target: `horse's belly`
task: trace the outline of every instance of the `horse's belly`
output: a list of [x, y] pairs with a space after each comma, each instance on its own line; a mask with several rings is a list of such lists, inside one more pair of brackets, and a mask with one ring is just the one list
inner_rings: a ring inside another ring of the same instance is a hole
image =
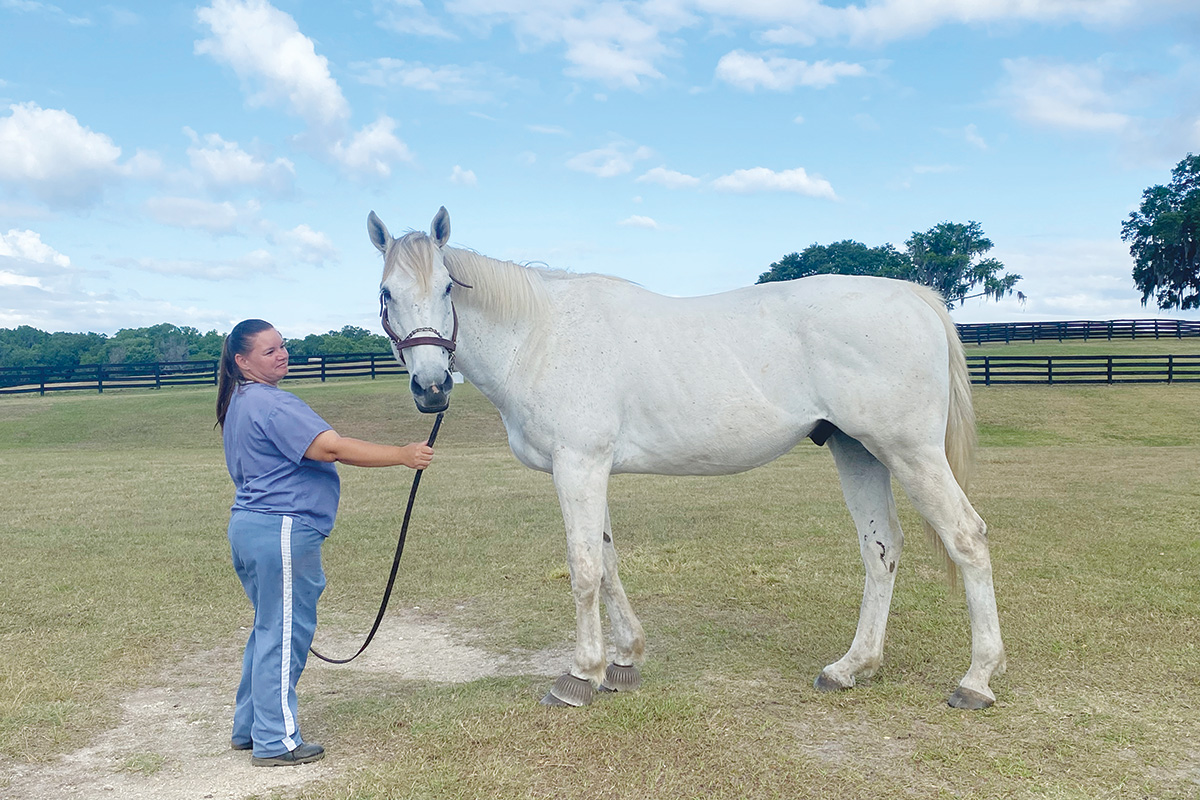
[[762, 418], [754, 419], [747, 417], [744, 425], [729, 424], [707, 425], [698, 420], [684, 421], [674, 425], [661, 424], [626, 427], [614, 448], [613, 473], [644, 473], [674, 475], [722, 475], [738, 473], [766, 464], [789, 451], [808, 434], [804, 423], [764, 425]]

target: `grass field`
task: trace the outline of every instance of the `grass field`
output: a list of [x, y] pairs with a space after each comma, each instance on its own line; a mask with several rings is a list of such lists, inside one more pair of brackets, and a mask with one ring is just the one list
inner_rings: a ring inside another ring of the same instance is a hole
[[[993, 387], [974, 390], [982, 443], [973, 500], [989, 527], [1009, 674], [992, 682], [999, 701], [990, 711], [964, 714], [944, 704], [969, 662], [969, 632], [962, 592], [951, 592], [906, 500], [900, 517], [910, 535], [895, 594], [884, 665], [876, 677], [849, 692], [827, 695], [810, 686], [823, 665], [841, 656], [853, 635], [862, 585], [862, 565], [828, 452], [807, 443], [762, 470], [718, 480], [619, 475], [610, 490], [624, 583], [649, 637], [644, 689], [567, 712], [537, 705], [548, 684], [542, 677], [489, 678], [456, 685], [401, 680], [348, 682], [337, 692], [301, 695], [302, 715], [344, 763], [367, 764], [287, 794], [306, 798], [879, 798], [1197, 798], [1200, 783], [1200, 386], [1117, 387]], [[0, 759], [41, 764], [82, 746], [116, 722], [121, 694], [190, 656], [239, 643], [248, 611], [230, 564], [224, 530], [232, 491], [212, 421], [212, 390], [177, 390], [0, 398], [0, 542]], [[569, 647], [574, 628], [561, 519], [549, 479], [515, 463], [494, 410], [469, 385], [458, 387], [422, 488], [394, 602], [452, 620], [460, 635], [497, 653]], [[322, 602], [323, 619], [373, 615], [412, 473], [343, 468], [343, 502], [337, 529], [324, 550], [330, 585]], [[431, 420], [417, 415], [400, 379], [289, 386], [344, 434], [401, 443], [426, 435]], [[967, 352], [1015, 352], [996, 344]]]

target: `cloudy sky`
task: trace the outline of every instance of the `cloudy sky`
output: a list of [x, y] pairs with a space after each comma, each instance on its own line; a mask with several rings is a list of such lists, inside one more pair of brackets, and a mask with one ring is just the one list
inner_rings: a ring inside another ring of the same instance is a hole
[[395, 233], [427, 227], [441, 204], [451, 212], [452, 242], [497, 257], [576, 271], [616, 274], [668, 295], [706, 294], [748, 285], [784, 254], [844, 239], [894, 245], [942, 221], [979, 221], [1028, 300], [972, 301], [954, 313], [958, 321], [1146, 317], [1161, 313], [1141, 306], [1119, 227], [1147, 186], [1168, 181], [1170, 168], [1200, 143], [1200, 6], [1195, 0], [717, 0], [239, 0], [88, 3], [0, 0], [0, 326], [104, 332], [165, 322], [224, 332], [245, 316], [266, 317], [290, 337], [355, 325], [375, 330], [380, 259], [366, 236], [365, 218], [374, 209]]

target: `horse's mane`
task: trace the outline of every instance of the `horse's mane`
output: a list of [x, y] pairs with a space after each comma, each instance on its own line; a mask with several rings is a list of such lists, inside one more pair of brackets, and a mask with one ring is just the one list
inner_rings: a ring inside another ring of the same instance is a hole
[[[443, 251], [444, 264], [454, 279], [473, 288], [454, 287], [456, 297], [499, 319], [521, 318], [541, 318], [549, 309], [547, 282], [587, 277], [623, 280], [607, 276], [574, 273], [543, 267], [523, 265], [486, 256], [469, 249], [446, 247]], [[428, 290], [432, 272], [427, 267], [431, 263], [435, 244], [429, 235], [414, 230], [394, 241], [387, 254], [385, 276], [402, 263], [409, 266], [421, 289]]]

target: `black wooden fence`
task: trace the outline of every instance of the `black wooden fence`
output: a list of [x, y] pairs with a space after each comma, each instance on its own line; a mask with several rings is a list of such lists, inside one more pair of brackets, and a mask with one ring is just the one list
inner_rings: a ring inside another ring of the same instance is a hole
[[967, 360], [973, 384], [989, 386], [1003, 384], [1065, 384], [1172, 383], [1200, 382], [1200, 355], [1111, 355], [1021, 356], [987, 355], [968, 355]]
[[[973, 383], [981, 385], [1013, 384], [1146, 383], [1200, 382], [1200, 355], [1117, 355], [1037, 356], [967, 355]], [[83, 365], [72, 367], [0, 367], [0, 394], [39, 393], [73, 390], [102, 391], [115, 388], [156, 388], [191, 385], [216, 385], [217, 361], [190, 361], [125, 364]], [[1200, 320], [1133, 320], [958, 324], [959, 337], [966, 343], [1100, 339], [1179, 338], [1200, 336]], [[368, 377], [406, 373], [390, 353], [370, 354], [337, 354], [291, 360], [287, 380]]]
[[[127, 388], [161, 388], [170, 386], [217, 385], [217, 361], [202, 361], [83, 365], [62, 368], [40, 367], [16, 367], [0, 368], [0, 394], [39, 393], [74, 390], [86, 390], [102, 392], [106, 389]], [[291, 359], [286, 380], [309, 379], [325, 380], [342, 377], [370, 377], [405, 374], [405, 370], [390, 353], [375, 354], [336, 354], [317, 357]]]
[[958, 324], [957, 328], [962, 342], [970, 344], [981, 344], [995, 342], [1089, 340], [1101, 340], [1151, 338], [1180, 338], [1200, 336], [1200, 321], [1158, 319], [1126, 320], [1095, 320]]

